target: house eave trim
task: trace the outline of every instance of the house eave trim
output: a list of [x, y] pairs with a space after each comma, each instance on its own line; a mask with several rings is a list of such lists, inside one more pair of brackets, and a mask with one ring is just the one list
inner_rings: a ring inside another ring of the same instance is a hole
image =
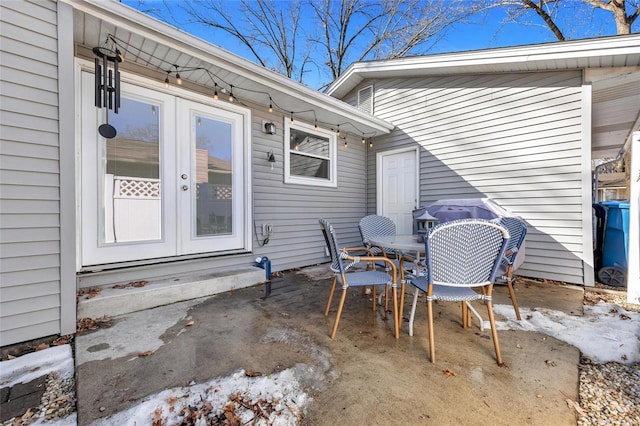
[[194, 57], [253, 81], [275, 91], [280, 91], [304, 100], [311, 105], [369, 126], [381, 133], [389, 133], [394, 127], [391, 123], [362, 112], [344, 102], [289, 79], [285, 76], [265, 68], [165, 23], [157, 20], [143, 13], [115, 1], [93, 0], [60, 0], [71, 5], [78, 10], [127, 30], [141, 35], [169, 47], [186, 53]]
[[[633, 34], [626, 36], [605, 37], [596, 39], [578, 40], [502, 48], [409, 57], [390, 60], [383, 60], [352, 63], [343, 74], [328, 88], [327, 93], [338, 98], [346, 94], [364, 79], [384, 73], [385, 77], [416, 75], [435, 75], [443, 73], [467, 73], [480, 66], [491, 66], [495, 72], [513, 72], [570, 69], [565, 66], [559, 66], [557, 60], [574, 62], [572, 69], [588, 68], [588, 61], [598, 58], [614, 63], [614, 58], [626, 55], [639, 55], [640, 34]], [[632, 66], [640, 64], [628, 64]]]

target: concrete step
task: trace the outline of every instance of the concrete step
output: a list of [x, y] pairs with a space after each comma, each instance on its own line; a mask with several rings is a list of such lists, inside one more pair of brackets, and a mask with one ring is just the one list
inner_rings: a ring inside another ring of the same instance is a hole
[[138, 287], [128, 285], [123, 288], [114, 288], [114, 284], [101, 286], [99, 291], [89, 298], [85, 295], [80, 296], [77, 305], [77, 318], [97, 318], [105, 315], [109, 317], [144, 310], [177, 302], [199, 298], [246, 287], [265, 282], [265, 270], [257, 267], [249, 267], [238, 269], [228, 270], [202, 275], [175, 277], [148, 282], [144, 286]]

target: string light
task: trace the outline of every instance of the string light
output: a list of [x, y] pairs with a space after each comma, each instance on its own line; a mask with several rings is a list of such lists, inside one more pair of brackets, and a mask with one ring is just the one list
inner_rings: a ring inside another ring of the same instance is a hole
[[344, 148], [347, 148], [348, 144], [347, 142], [347, 138], [345, 136], [344, 141]]
[[176, 77], [176, 82], [178, 85], [182, 85], [182, 80], [180, 75], [178, 66], [175, 64], [172, 65], [175, 67]]
[[[222, 93], [229, 93], [229, 102], [233, 102], [237, 101], [233, 92], [234, 86], [228, 83], [213, 73], [209, 69], [202, 67], [182, 67], [167, 61], [150, 53], [144, 51], [140, 48], [132, 45], [128, 42], [109, 33], [109, 38], [116, 46], [116, 53], [123, 55], [118, 46], [126, 53], [138, 52], [136, 56], [143, 54], [162, 63], [169, 67], [169, 69], [158, 67], [156, 68], [166, 72], [164, 83], [165, 88], [169, 88], [170, 84], [170, 75], [175, 73], [176, 85], [182, 85], [181, 73], [199, 71], [203, 72], [208, 74], [214, 86], [214, 99], [219, 100], [218, 91], [220, 89]], [[302, 111], [289, 111], [276, 103], [271, 95], [265, 91], [249, 89], [250, 88], [235, 87], [235, 89], [255, 93], [260, 93], [265, 95], [269, 98], [268, 111], [272, 113], [274, 109], [286, 114], [288, 112], [290, 115], [290, 122], [294, 123], [294, 114], [312, 113], [314, 117], [314, 128], [317, 129], [319, 124], [326, 128], [337, 127], [336, 136], [342, 137], [339, 124], [332, 125], [331, 123], [323, 122], [318, 122], [315, 109], [311, 109]], [[346, 124], [352, 127], [357, 132], [361, 133], [363, 143], [369, 142], [369, 147], [374, 147], [370, 137], [371, 133], [367, 134], [359, 129], [354, 123], [347, 122], [341, 124]], [[229, 91], [225, 90], [224, 84], [229, 87]], [[222, 86], [216, 83], [221, 80]], [[347, 147], [346, 136], [344, 146]]]

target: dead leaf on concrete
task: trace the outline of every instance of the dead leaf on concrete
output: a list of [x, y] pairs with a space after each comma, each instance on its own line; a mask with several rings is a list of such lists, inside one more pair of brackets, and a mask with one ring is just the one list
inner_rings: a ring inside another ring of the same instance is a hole
[[140, 352], [138, 353], [138, 357], [145, 357], [150, 356], [154, 354], [154, 352], [149, 350], [149, 351]]
[[40, 343], [35, 349], [35, 351], [40, 351], [48, 348], [51, 346], [47, 343]]
[[619, 315], [620, 319], [625, 320], [630, 320], [631, 318], [631, 317], [625, 314], [620, 313], [622, 314]]
[[580, 406], [577, 402], [570, 399], [566, 399], [567, 404], [569, 408], [574, 408], [579, 415], [583, 415], [586, 413], [585, 412]]
[[141, 280], [139, 281], [132, 281], [126, 284], [117, 284], [113, 286], [111, 287], [115, 289], [120, 289], [144, 287], [149, 282], [145, 280]]
[[249, 370], [245, 370], [245, 375], [248, 377], [257, 377], [262, 376], [262, 373], [260, 372]]
[[184, 325], [187, 326], [192, 326], [194, 325], [194, 321], [192, 320], [188, 322]]
[[285, 312], [281, 312], [280, 315], [286, 318], [288, 318], [290, 315], [289, 314]]
[[451, 371], [452, 370], [446, 369], [444, 371], [443, 369], [443, 374], [447, 376], [448, 377], [455, 377], [456, 375], [456, 373]]
[[113, 324], [113, 320], [106, 316], [102, 316], [94, 319], [90, 318], [83, 318], [77, 321], [77, 332], [80, 332], [102, 328], [110, 328]]
[[545, 363], [547, 366], [554, 367], [558, 365], [553, 361], [551, 360], [545, 360]]
[[81, 299], [83, 295], [84, 297], [85, 295], [85, 299], [90, 299], [96, 296], [101, 293], [101, 288], [99, 287], [88, 287], [84, 288], [81, 288], [77, 293], [77, 301]]
[[540, 399], [545, 397], [543, 396], [545, 395], [540, 394], [537, 394], [536, 397]]
[[70, 343], [73, 339], [74, 335], [68, 334], [70, 335], [64, 335], [59, 337], [52, 342], [52, 345], [57, 346], [65, 345], [66, 344]]

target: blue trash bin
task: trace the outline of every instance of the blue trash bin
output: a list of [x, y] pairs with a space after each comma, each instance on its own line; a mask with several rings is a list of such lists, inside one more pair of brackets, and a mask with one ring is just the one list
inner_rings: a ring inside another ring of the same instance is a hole
[[600, 204], [607, 209], [603, 243], [602, 250], [602, 266], [598, 273], [599, 280], [607, 285], [618, 286], [625, 286], [628, 263], [629, 231], [629, 211], [630, 203], [627, 201], [608, 201]]

